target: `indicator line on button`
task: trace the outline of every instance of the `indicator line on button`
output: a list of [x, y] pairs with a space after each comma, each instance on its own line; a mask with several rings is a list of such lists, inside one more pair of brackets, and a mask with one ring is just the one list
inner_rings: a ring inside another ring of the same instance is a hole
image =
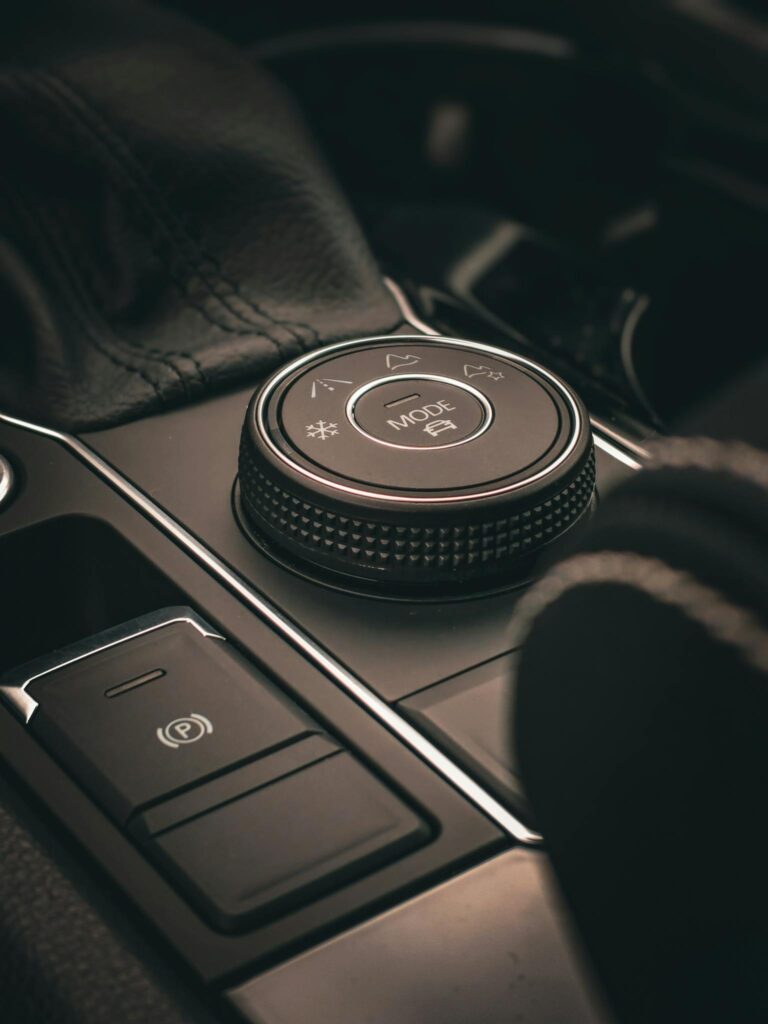
[[401, 398], [385, 404], [384, 408], [390, 408], [413, 400], [417, 400], [421, 397], [419, 393], [414, 393]]
[[156, 669], [134, 678], [130, 680], [106, 690], [104, 695], [109, 698], [115, 697], [162, 677], [167, 673], [162, 669]]

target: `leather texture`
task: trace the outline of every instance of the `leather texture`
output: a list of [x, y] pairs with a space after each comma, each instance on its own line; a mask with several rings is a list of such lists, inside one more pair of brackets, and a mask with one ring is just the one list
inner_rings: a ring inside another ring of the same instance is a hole
[[16, 790], [0, 775], [0, 1004], [0, 1018], [7, 1024], [212, 1024], [218, 1018], [208, 1011], [200, 998], [191, 997], [176, 980], [162, 974], [155, 965], [161, 958], [129, 924], [124, 913], [116, 914], [109, 893], [83, 865], [75, 866], [67, 852], [28, 809], [22, 811]]
[[128, 0], [31, 0], [4, 11], [0, 47], [0, 313], [4, 330], [0, 356], [0, 409], [70, 430], [94, 429], [153, 413], [260, 375], [293, 356], [325, 342], [393, 330], [401, 320], [354, 217], [309, 136], [295, 105], [279, 84], [233, 46], [168, 13]]

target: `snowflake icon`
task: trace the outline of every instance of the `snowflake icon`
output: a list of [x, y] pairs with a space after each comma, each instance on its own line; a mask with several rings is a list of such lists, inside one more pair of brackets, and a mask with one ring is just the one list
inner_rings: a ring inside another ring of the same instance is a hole
[[307, 438], [317, 438], [323, 441], [330, 437], [338, 435], [337, 423], [327, 423], [323, 420], [319, 420], [317, 423], [306, 426], [307, 434]]

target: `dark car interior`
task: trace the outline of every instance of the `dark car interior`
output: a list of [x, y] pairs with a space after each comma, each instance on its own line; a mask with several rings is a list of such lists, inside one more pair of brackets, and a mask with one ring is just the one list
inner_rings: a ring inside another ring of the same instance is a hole
[[0, 1019], [8, 1024], [748, 1024], [768, 1021], [768, 287], [768, 12], [760, 0], [479, 0], [476, 4], [261, 5], [247, 0], [6, 0], [0, 16]]

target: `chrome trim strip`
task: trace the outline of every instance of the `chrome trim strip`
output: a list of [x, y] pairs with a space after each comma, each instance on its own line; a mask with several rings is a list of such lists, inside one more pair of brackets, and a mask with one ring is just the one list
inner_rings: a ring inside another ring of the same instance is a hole
[[413, 309], [406, 295], [398, 284], [388, 277], [384, 277], [383, 282], [385, 286], [391, 293], [405, 321], [418, 330], [427, 335], [438, 336], [436, 331], [419, 318]]
[[[597, 417], [590, 415], [590, 421], [593, 428], [593, 438], [596, 445], [631, 468], [639, 470], [643, 464], [630, 456], [630, 452], [644, 461], [650, 458], [649, 451], [610, 426]], [[396, 282], [386, 276], [383, 280], [385, 285], [392, 295], [404, 319], [416, 329], [433, 338], [443, 338], [437, 332], [417, 316], [404, 292]], [[605, 438], [599, 437], [604, 434]]]
[[[176, 623], [185, 623], [196, 629], [202, 636], [222, 640], [226, 639], [212, 630], [192, 609], [183, 608], [178, 610], [180, 614], [173, 615], [173, 609], [163, 609], [140, 617], [98, 634], [105, 641], [92, 647], [93, 637], [69, 646], [63, 650], [53, 652], [5, 675], [0, 686], [0, 698], [28, 725], [39, 704], [27, 691], [27, 687], [44, 676], [118, 645]], [[65, 651], [72, 655], [62, 660]], [[32, 669], [32, 674], [26, 675]]]
[[590, 416], [594, 428], [604, 435], [611, 442], [633, 455], [638, 457], [641, 461], [635, 468], [641, 468], [642, 462], [647, 461], [651, 458], [651, 454], [649, 450], [607, 424], [598, 417]]
[[619, 345], [619, 352], [623, 371], [633, 390], [635, 395], [651, 418], [655, 418], [653, 408], [646, 395], [644, 387], [639, 377], [633, 358], [633, 350], [637, 328], [640, 322], [650, 307], [650, 297], [643, 294], [637, 296], [626, 318], [620, 334]]
[[13, 470], [8, 460], [0, 453], [0, 509], [9, 497], [13, 488], [14, 482], [14, 475]]
[[[475, 439], [487, 431], [494, 419], [494, 409], [487, 397], [471, 385], [459, 380], [438, 375], [422, 373], [424, 374], [405, 374], [380, 378], [362, 385], [349, 397], [345, 408], [347, 419], [354, 428], [367, 439], [386, 447], [417, 452], [442, 450], [459, 446]], [[453, 386], [466, 392], [476, 399], [483, 409], [483, 420], [478, 428], [462, 440], [434, 446], [417, 446], [388, 442], [369, 433], [358, 423], [355, 414], [356, 405], [364, 395], [378, 386], [400, 380], [435, 381]]]
[[[469, 502], [512, 492], [549, 475], [568, 458], [577, 445], [581, 434], [582, 419], [578, 404], [569, 387], [555, 375], [534, 361], [511, 352], [481, 343], [438, 335], [424, 337], [420, 335], [381, 335], [341, 342], [322, 347], [292, 361], [275, 374], [261, 392], [253, 413], [254, 423], [263, 442], [277, 458], [305, 477], [338, 491], [356, 496], [404, 504], [453, 504]], [[457, 346], [527, 367], [550, 383], [565, 401], [571, 413], [571, 432], [566, 446], [556, 458], [536, 473], [503, 487], [461, 495], [420, 497], [398, 495], [352, 487], [309, 470], [294, 460], [274, 443], [269, 432], [265, 415], [266, 404], [279, 384], [298, 369], [331, 353], [369, 343], [416, 341], [438, 342]]]
[[65, 446], [205, 567], [279, 633], [352, 697], [506, 833], [522, 844], [539, 845], [543, 838], [521, 822], [497, 800], [369, 688], [241, 578], [173, 518], [78, 438], [1, 413], [0, 420], [18, 428], [45, 436]]
[[623, 449], [593, 431], [593, 441], [596, 447], [601, 449], [625, 465], [634, 470], [638, 470], [642, 468], [642, 463], [635, 458], [628, 454]]

